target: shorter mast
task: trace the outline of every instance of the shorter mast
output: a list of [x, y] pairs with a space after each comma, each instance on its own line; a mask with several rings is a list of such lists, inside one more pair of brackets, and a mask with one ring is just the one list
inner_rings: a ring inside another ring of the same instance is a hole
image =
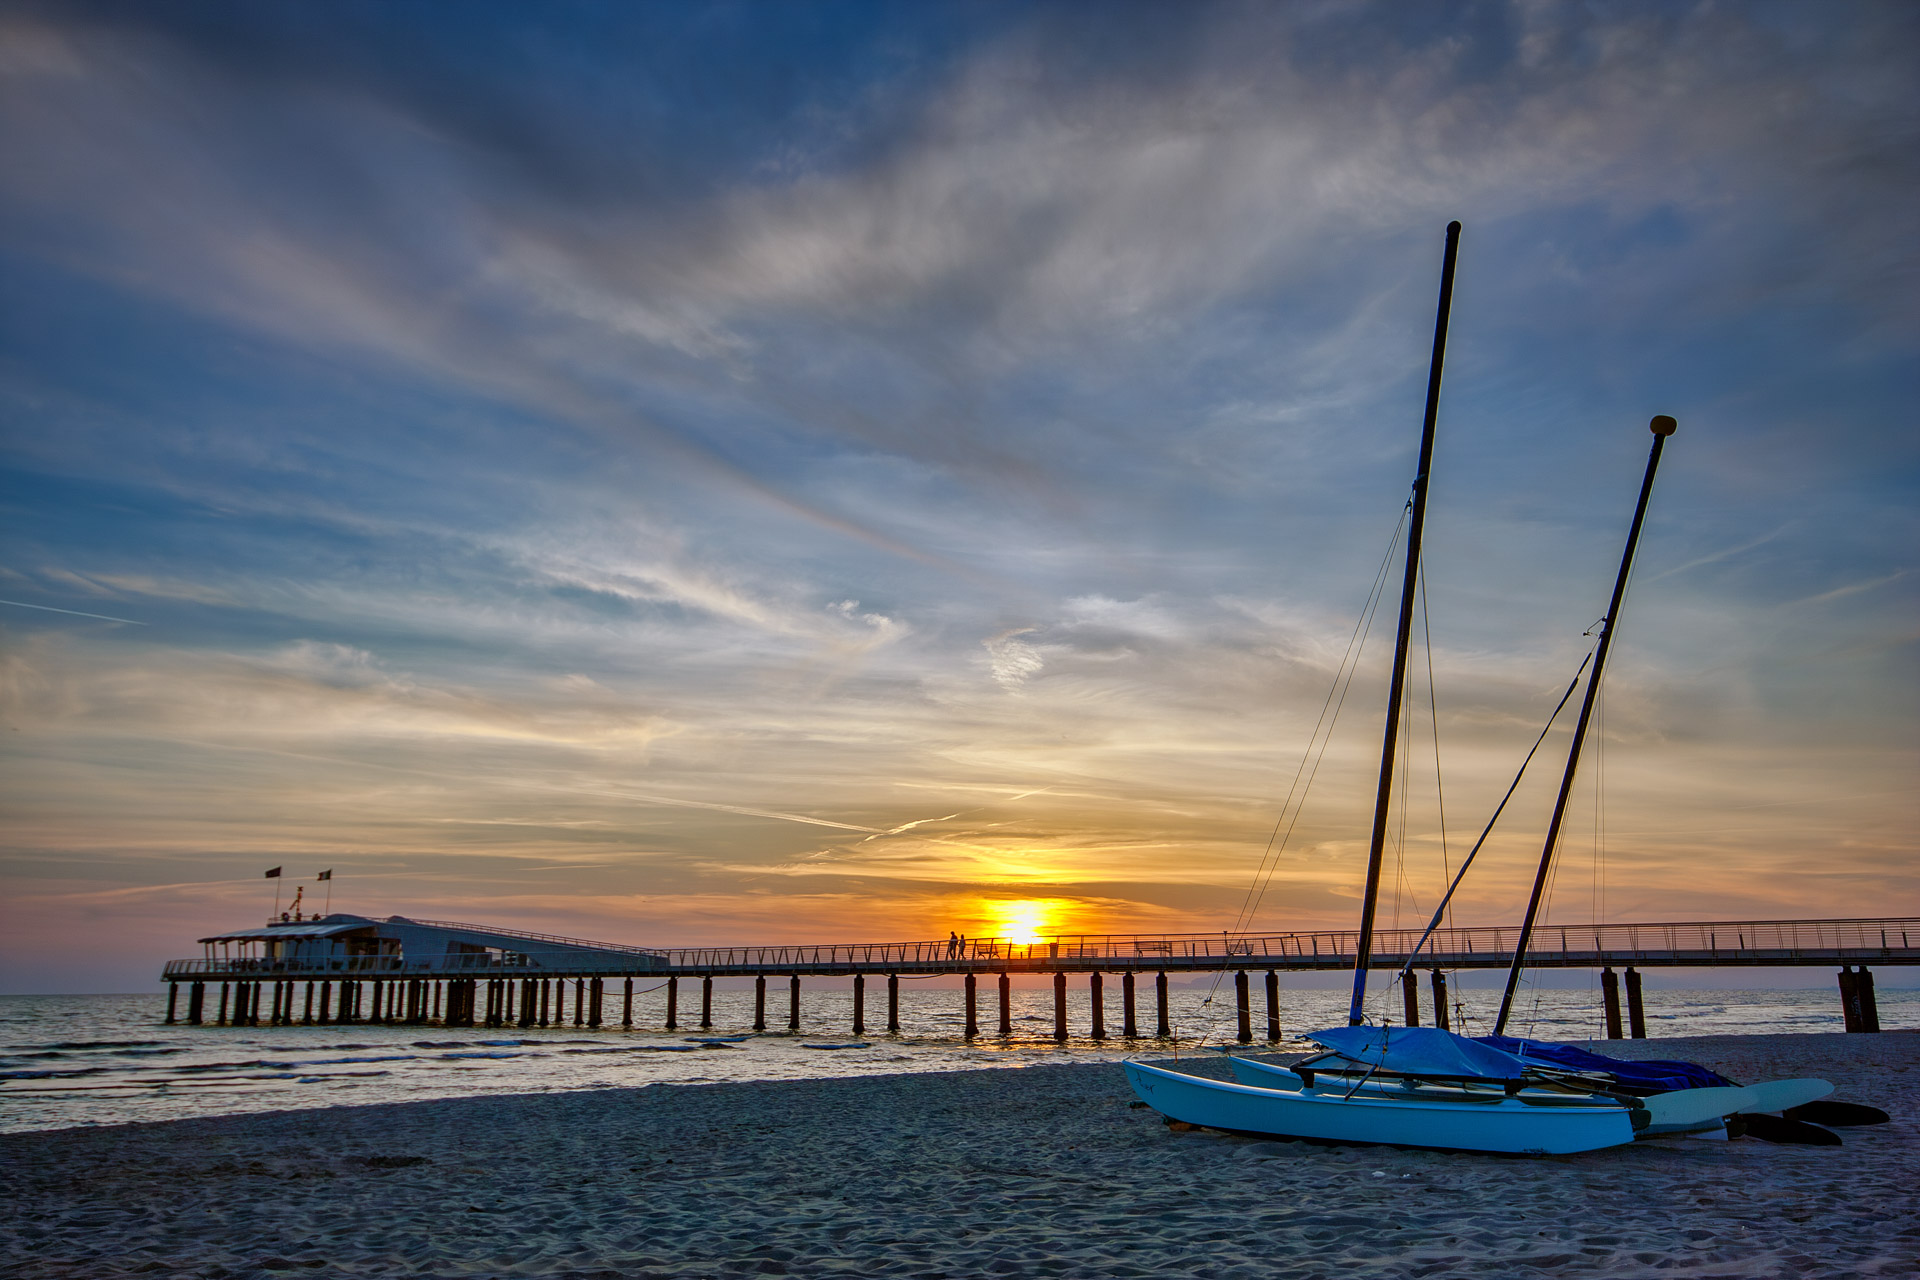
[[1629, 575], [1665, 439], [1677, 431], [1677, 421], [1671, 416], [1657, 415], [1649, 423], [1654, 439], [1608, 611], [1594, 656], [1593, 666], [1569, 752], [1568, 760], [1546, 838], [1528, 906], [1512, 958], [1494, 1034], [1504, 1035], [1532, 931], [1537, 917], [1590, 720], [1595, 704], [1610, 646], [1618, 624]]

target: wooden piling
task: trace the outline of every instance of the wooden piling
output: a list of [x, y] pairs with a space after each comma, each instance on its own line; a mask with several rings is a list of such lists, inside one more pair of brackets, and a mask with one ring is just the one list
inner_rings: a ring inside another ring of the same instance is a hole
[[713, 979], [710, 975], [703, 975], [700, 1029], [707, 1030], [712, 1028], [712, 1005]]
[[888, 974], [888, 1033], [897, 1035], [900, 1031], [899, 1008], [899, 980], [897, 974]]
[[578, 1027], [583, 1025], [586, 1000], [586, 980], [577, 977], [574, 981], [574, 1007], [573, 1026]]
[[623, 1028], [630, 1029], [633, 1024], [633, 1006], [634, 984], [632, 978], [627, 978], [624, 984], [624, 998], [622, 1024]]
[[549, 1025], [549, 1019], [552, 981], [544, 978], [538, 980], [539, 990], [539, 1011], [537, 1021], [538, 1026], [544, 1028]]
[[964, 1037], [970, 1040], [978, 1036], [976, 975], [970, 972], [964, 977]]
[[1102, 1041], [1106, 1038], [1104, 1022], [1104, 999], [1103, 976], [1098, 970], [1090, 974], [1091, 1038], [1096, 1041]]
[[1244, 1045], [1252, 1041], [1251, 1021], [1251, 1013], [1248, 978], [1245, 969], [1235, 970], [1235, 990], [1237, 1021], [1237, 1040]]
[[1130, 1040], [1137, 1038], [1136, 1001], [1136, 988], [1135, 975], [1130, 969], [1122, 974], [1123, 1012], [1123, 1037]]
[[678, 980], [677, 976], [670, 976], [667, 985], [667, 1004], [665, 1024], [665, 1029], [671, 1031], [677, 1029]]
[[1165, 972], [1161, 971], [1156, 974], [1156, 998], [1157, 1012], [1156, 1037], [1166, 1038], [1171, 1035], [1168, 1001], [1168, 980]]
[[1059, 1042], [1065, 1042], [1068, 1038], [1068, 1029], [1066, 999], [1067, 978], [1065, 972], [1056, 972], [1054, 976], [1054, 1038]]
[[178, 989], [178, 983], [168, 983], [168, 995], [167, 1012], [165, 1020], [165, 1025], [173, 1025], [176, 1020], [176, 1008]]
[[788, 1027], [789, 1031], [796, 1032], [800, 1030], [800, 1022], [801, 1006], [800, 1002], [801, 982], [799, 975], [790, 975], [789, 994], [789, 1010]]
[[1003, 1038], [1011, 1038], [1011, 1014], [1010, 975], [1004, 971], [998, 975], [998, 991], [999, 1035]]
[[[216, 1019], [216, 1025], [223, 1025], [227, 1024], [228, 1004], [228, 984], [223, 982], [221, 986]], [[1850, 981], [1850, 969], [1847, 978], [1842, 981], [1843, 996]], [[1853, 1030], [1852, 1024], [1846, 1029]]]
[[766, 1026], [765, 1015], [766, 989], [766, 982], [764, 974], [756, 975], [755, 988], [753, 1030], [757, 1032], [764, 1031]]
[[523, 980], [521, 994], [521, 1011], [518, 1025], [523, 1028], [530, 1028], [536, 1024], [538, 997], [536, 979], [529, 978]]
[[1266, 1038], [1269, 1043], [1278, 1043], [1281, 1038], [1281, 1027], [1279, 1007], [1279, 982], [1276, 970], [1268, 970], [1265, 976], [1265, 986], [1267, 1019]]
[[1856, 988], [1856, 981], [1851, 965], [1844, 966], [1837, 976], [1842, 1005], [1844, 1032], [1855, 1033], [1862, 1030], [1860, 1011]]
[[190, 985], [187, 1020], [190, 1025], [201, 1025], [203, 1021], [205, 989], [205, 982], [197, 981]]
[[863, 974], [856, 974], [853, 979], [853, 1008], [852, 1031], [856, 1036], [865, 1032], [864, 1014], [864, 1002], [865, 978]]
[[369, 981], [370, 990], [367, 1019], [370, 1023], [377, 1023], [381, 1021], [383, 1016], [383, 1008], [384, 984], [377, 979]]
[[1601, 981], [1606, 1032], [1608, 1040], [1618, 1040], [1624, 1038], [1622, 1028], [1618, 977], [1612, 967], [1608, 966], [1603, 969]]
[[1625, 987], [1627, 1002], [1630, 1036], [1634, 1039], [1647, 1039], [1642, 991], [1641, 976], [1634, 967], [1629, 966], [1625, 972]]
[[1877, 1011], [1877, 1001], [1873, 977], [1870, 971], [1865, 965], [1860, 965], [1856, 972], [1856, 991], [1858, 995], [1863, 1032], [1878, 1033], [1881, 1029]]
[[592, 990], [591, 1009], [589, 1025], [594, 1028], [599, 1028], [603, 1021], [604, 979], [597, 977], [592, 980]]
[[323, 1025], [329, 1021], [330, 1013], [331, 981], [323, 979], [319, 984], [318, 1024]]
[[516, 1009], [516, 998], [522, 994], [517, 984], [510, 978], [502, 978], [504, 1005], [502, 1019], [502, 1027], [514, 1026], [519, 1016]]
[[1450, 1030], [1450, 1011], [1448, 1003], [1447, 981], [1443, 970], [1436, 968], [1430, 971], [1430, 983], [1434, 1005], [1434, 1025], [1443, 1030]]
[[1413, 971], [1409, 969], [1401, 972], [1400, 979], [1403, 1002], [1404, 1024], [1408, 1027], [1420, 1027], [1419, 992], [1417, 978]]

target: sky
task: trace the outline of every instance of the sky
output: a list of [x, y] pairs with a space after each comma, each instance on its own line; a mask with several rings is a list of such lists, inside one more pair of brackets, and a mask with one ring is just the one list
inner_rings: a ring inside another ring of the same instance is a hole
[[[338, 911], [472, 921], [650, 945], [891, 940], [968, 935], [1354, 927], [1383, 726], [1397, 569], [1349, 681], [1338, 676], [1413, 480], [1445, 223], [1464, 223], [1381, 925], [1421, 923], [1594, 641], [1659, 413], [1675, 416], [1561, 852], [1549, 918], [1571, 922], [1917, 915], [1916, 491], [1920, 489], [1920, 12], [1905, 4], [782, 4], [0, 3], [0, 636], [1, 990], [141, 990], [206, 932], [258, 923], [302, 883]], [[1461, 925], [1519, 918], [1568, 744], [1565, 713], [1453, 903]]]

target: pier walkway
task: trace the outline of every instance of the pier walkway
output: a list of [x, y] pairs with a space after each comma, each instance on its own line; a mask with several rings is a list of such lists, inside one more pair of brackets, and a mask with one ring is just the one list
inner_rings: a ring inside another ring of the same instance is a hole
[[[188, 986], [187, 1023], [204, 1023], [209, 984], [219, 983], [217, 1022], [253, 1025], [368, 1021], [530, 1027], [565, 1021], [571, 984], [573, 1025], [599, 1027], [607, 980], [624, 981], [622, 1026], [632, 1026], [635, 978], [666, 987], [666, 1028], [677, 1028], [680, 981], [701, 980], [701, 1028], [711, 1028], [713, 979], [748, 976], [755, 980], [755, 1030], [766, 1029], [766, 979], [788, 978], [790, 1028], [798, 1029], [802, 977], [852, 978], [855, 1034], [865, 1031], [864, 996], [868, 977], [887, 978], [889, 1030], [898, 1030], [898, 979], [955, 974], [964, 978], [967, 1036], [979, 1035], [975, 990], [981, 977], [998, 981], [1001, 1035], [1010, 1033], [1010, 977], [1051, 975], [1055, 992], [1055, 1035], [1066, 1040], [1066, 989], [1070, 974], [1090, 982], [1092, 1038], [1105, 1039], [1103, 976], [1122, 978], [1124, 1036], [1135, 1036], [1135, 978], [1150, 973], [1156, 984], [1157, 1035], [1168, 1035], [1167, 982], [1170, 974], [1233, 972], [1242, 1042], [1253, 1038], [1249, 973], [1265, 974], [1268, 1039], [1279, 1038], [1278, 975], [1283, 972], [1351, 969], [1359, 936], [1353, 931], [1084, 935], [918, 942], [653, 949], [454, 922], [332, 915], [203, 938], [204, 956], [167, 963], [161, 979], [169, 984], [168, 1021], [175, 1022], [181, 984]], [[1838, 978], [1848, 1031], [1878, 1031], [1870, 966], [1920, 964], [1920, 917], [1541, 926], [1526, 957], [1529, 968], [1600, 968], [1610, 1034], [1622, 1033], [1617, 967], [1623, 968], [1631, 1034], [1644, 1037], [1640, 968], [1841, 966]], [[1439, 929], [1415, 958], [1420, 930], [1376, 930], [1369, 968], [1401, 971], [1406, 1024], [1419, 1025], [1421, 1004], [1412, 968], [1430, 971], [1435, 1024], [1447, 1025], [1446, 972], [1508, 966], [1519, 929], [1502, 926]], [[257, 1008], [270, 995], [270, 1013]]]

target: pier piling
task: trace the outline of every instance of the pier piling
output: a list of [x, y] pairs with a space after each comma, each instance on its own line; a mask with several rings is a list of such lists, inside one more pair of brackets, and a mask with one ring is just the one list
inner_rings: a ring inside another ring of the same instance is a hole
[[1091, 1038], [1096, 1041], [1103, 1041], [1106, 1037], [1104, 1021], [1104, 998], [1103, 975], [1097, 970], [1090, 975]]
[[1157, 1018], [1156, 1037], [1166, 1038], [1171, 1035], [1168, 1004], [1168, 978], [1164, 970], [1156, 973], [1156, 988]]
[[1252, 1041], [1250, 997], [1248, 977], [1245, 969], [1237, 969], [1234, 976], [1237, 1028], [1236, 1039], [1244, 1045]]
[[977, 1001], [977, 976], [970, 972], [964, 978], [964, 1037], [970, 1041], [978, 1036]]
[[1641, 976], [1634, 967], [1629, 966], [1625, 972], [1625, 986], [1628, 1010], [1630, 1036], [1634, 1039], [1647, 1039], [1642, 991]]
[[677, 1030], [678, 977], [669, 977], [667, 985], [667, 1001], [665, 1025], [665, 1029], [670, 1031]]
[[1056, 972], [1054, 976], [1054, 1038], [1059, 1042], [1065, 1042], [1068, 1038], [1068, 1027], [1066, 1001], [1066, 987], [1067, 981], [1065, 972]]
[[709, 974], [702, 977], [702, 996], [700, 1029], [707, 1030], [712, 1029], [712, 1005], [713, 977]]
[[583, 1014], [587, 996], [586, 983], [584, 979], [574, 979], [574, 1008], [573, 1025], [580, 1028], [584, 1022]]
[[1005, 972], [998, 974], [998, 988], [999, 1036], [1004, 1039], [1011, 1036], [1011, 1017], [1010, 976]]
[[633, 1024], [633, 1004], [634, 986], [633, 979], [629, 978], [624, 981], [624, 995], [622, 1027], [629, 1030]]
[[[899, 980], [897, 974], [888, 974], [888, 1033], [897, 1035], [900, 1031], [899, 1014]], [[968, 981], [971, 985], [971, 976]]]
[[176, 1008], [178, 989], [178, 983], [168, 983], [168, 997], [167, 1012], [165, 1021], [166, 1025], [173, 1025], [176, 1020]]
[[1416, 1027], [1421, 1026], [1417, 977], [1409, 968], [1400, 974], [1400, 981], [1403, 1006], [1404, 1022], [1407, 1027]]
[[1266, 1038], [1269, 1043], [1278, 1043], [1281, 1038], [1281, 1029], [1279, 1007], [1279, 983], [1277, 971], [1269, 970], [1265, 977], [1265, 986], [1267, 1013], [1267, 1023]]
[[[222, 982], [220, 989], [216, 1025], [226, 1025], [228, 1018], [229, 984]], [[1842, 981], [1843, 997], [1850, 982], [1850, 969], [1847, 976]], [[1853, 1030], [1851, 1023], [1846, 1029]]]
[[1136, 986], [1134, 973], [1130, 969], [1122, 974], [1123, 1014], [1123, 1037], [1130, 1040], [1137, 1038], [1136, 999]]
[[789, 991], [789, 1007], [788, 1030], [796, 1032], [800, 1030], [800, 1019], [801, 1007], [800, 1003], [801, 985], [800, 977], [796, 974], [790, 976]]
[[757, 1033], [765, 1030], [766, 979], [764, 974], [760, 974], [755, 977], [754, 1016], [752, 1029]]
[[1603, 968], [1601, 980], [1604, 1014], [1607, 1038], [1611, 1040], [1623, 1039], [1618, 976], [1611, 966]]
[[1434, 1025], [1443, 1030], [1450, 1030], [1450, 1011], [1448, 1006], [1447, 983], [1446, 976], [1442, 970], [1436, 968], [1430, 971], [1430, 982], [1434, 1007]]
[[192, 1025], [201, 1025], [203, 1020], [205, 989], [205, 983], [196, 981], [190, 985], [187, 1021]]
[[865, 978], [864, 974], [855, 974], [853, 981], [853, 1007], [852, 1030], [855, 1035], [863, 1034], [865, 1030], [864, 1013]]

